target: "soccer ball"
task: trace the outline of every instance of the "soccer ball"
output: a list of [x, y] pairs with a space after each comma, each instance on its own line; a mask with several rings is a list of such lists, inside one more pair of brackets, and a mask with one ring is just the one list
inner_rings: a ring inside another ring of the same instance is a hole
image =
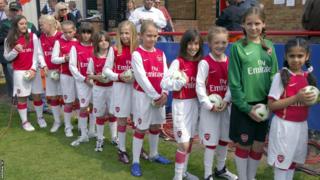
[[31, 79], [31, 72], [29, 70], [25, 72], [23, 76], [23, 79], [26, 81], [30, 81]]
[[50, 78], [53, 80], [58, 81], [60, 79], [60, 75], [58, 71], [52, 71], [50, 74]]
[[[111, 81], [109, 78], [108, 78], [103, 74], [100, 76], [104, 77], [99, 81], [102, 83], [107, 83]], [[93, 82], [93, 80], [91, 81]], [[93, 84], [94, 83], [92, 83], [92, 84]]]
[[127, 77], [131, 80], [133, 80], [134, 76], [133, 71], [132, 69], [129, 69], [123, 72], [123, 74], [124, 77]]
[[223, 102], [223, 100], [219, 94], [211, 94], [210, 96], [209, 94], [209, 99], [212, 104], [216, 107], [221, 107]]
[[315, 105], [313, 104], [317, 103], [319, 95], [319, 89], [318, 91], [317, 87], [313, 86], [307, 86], [303, 88], [304, 90], [304, 92], [308, 93], [310, 92], [314, 94], [315, 94], [315, 98], [313, 100], [306, 102], [304, 103], [309, 106], [311, 105]]
[[259, 107], [255, 109], [255, 111], [256, 115], [262, 119], [264, 121], [268, 119], [270, 111], [269, 111], [268, 107], [264, 104], [257, 104]]
[[171, 79], [178, 80], [182, 80], [185, 84], [187, 80], [186, 76], [187, 77], [185, 73], [179, 70], [175, 71], [174, 71], [171, 77]]

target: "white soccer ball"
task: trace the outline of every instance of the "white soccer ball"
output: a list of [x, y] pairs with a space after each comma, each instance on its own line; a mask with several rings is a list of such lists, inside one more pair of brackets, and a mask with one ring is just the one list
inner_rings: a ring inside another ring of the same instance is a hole
[[311, 93], [315, 94], [315, 98], [310, 101], [304, 103], [309, 106], [311, 105], [315, 105], [313, 104], [317, 103], [319, 95], [319, 91], [317, 87], [313, 86], [307, 86], [303, 88], [304, 90], [304, 92], [308, 93], [312, 92]]
[[[111, 81], [109, 78], [108, 78], [103, 74], [101, 75], [102, 77], [103, 78], [99, 81], [102, 83], [107, 83]], [[93, 80], [92, 81], [93, 83]]]
[[269, 111], [268, 107], [264, 104], [257, 104], [259, 107], [255, 109], [255, 111], [256, 115], [262, 119], [264, 121], [268, 119], [270, 111]]
[[187, 80], [187, 77], [185, 73], [179, 70], [175, 71], [174, 71], [171, 77], [171, 79], [178, 80], [182, 80], [185, 84]]
[[31, 79], [31, 72], [29, 70], [25, 72], [23, 76], [23, 79], [26, 81], [30, 81]]
[[223, 100], [219, 94], [211, 94], [210, 96], [209, 94], [209, 99], [212, 104], [216, 107], [221, 107], [223, 103]]
[[129, 78], [131, 80], [133, 80], [134, 76], [133, 70], [131, 69], [129, 69], [123, 72], [123, 76]]
[[50, 74], [50, 78], [53, 80], [58, 81], [60, 79], [60, 75], [58, 71], [52, 71]]

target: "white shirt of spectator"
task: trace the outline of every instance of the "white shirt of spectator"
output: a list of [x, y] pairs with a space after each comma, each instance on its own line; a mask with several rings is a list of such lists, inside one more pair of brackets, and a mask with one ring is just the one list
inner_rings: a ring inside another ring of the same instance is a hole
[[153, 7], [152, 7], [148, 10], [143, 6], [134, 10], [134, 12], [130, 15], [129, 20], [130, 21], [134, 23], [136, 27], [138, 32], [140, 32], [141, 24], [141, 23], [140, 19], [145, 20], [153, 20], [154, 23], [158, 26], [159, 30], [159, 31], [166, 26], [166, 20], [163, 14], [160, 10]]

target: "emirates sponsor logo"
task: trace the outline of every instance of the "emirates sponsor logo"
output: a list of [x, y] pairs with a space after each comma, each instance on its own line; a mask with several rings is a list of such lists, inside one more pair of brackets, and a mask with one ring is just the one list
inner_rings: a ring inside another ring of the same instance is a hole
[[126, 65], [124, 66], [122, 65], [118, 65], [116, 66], [117, 70], [124, 71], [126, 71], [132, 68], [131, 67], [130, 65]]
[[205, 135], [204, 133], [204, 138], [208, 141], [210, 139], [210, 135], [211, 134], [207, 133]]
[[247, 70], [248, 74], [251, 75], [266, 73], [270, 73], [271, 71], [271, 67], [249, 67]]
[[20, 52], [28, 53], [29, 52], [33, 52], [33, 49], [31, 48], [28, 48], [24, 49]]

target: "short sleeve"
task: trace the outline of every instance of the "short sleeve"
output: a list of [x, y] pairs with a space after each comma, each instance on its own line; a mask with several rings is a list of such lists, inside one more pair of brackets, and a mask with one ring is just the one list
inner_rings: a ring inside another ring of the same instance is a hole
[[280, 73], [276, 73], [276, 74], [273, 79], [269, 93], [268, 97], [275, 100], [279, 100], [284, 91], [284, 90], [281, 78]]

